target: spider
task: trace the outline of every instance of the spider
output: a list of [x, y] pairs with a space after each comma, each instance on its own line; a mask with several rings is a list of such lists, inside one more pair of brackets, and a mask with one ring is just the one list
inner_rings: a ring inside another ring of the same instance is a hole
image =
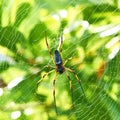
[[74, 70], [73, 70], [69, 68], [65, 67], [65, 64], [72, 58], [67, 59], [64, 63], [62, 58], [62, 56], [61, 58], [62, 52], [63, 37], [63, 33], [62, 35], [61, 33], [60, 40], [58, 48], [58, 51], [57, 48], [54, 52], [54, 56], [53, 56], [49, 46], [47, 38], [46, 31], [45, 32], [45, 37], [46, 45], [48, 49], [50, 56], [54, 65], [55, 66], [46, 66], [44, 67], [48, 67], [53, 69], [48, 72], [49, 73], [44, 74], [42, 78], [40, 78], [42, 79], [38, 81], [37, 85], [39, 85], [40, 82], [48, 75], [55, 71], [55, 74], [53, 82], [53, 91], [54, 103], [56, 114], [58, 114], [56, 103], [55, 90], [56, 77], [57, 73], [60, 74], [66, 73], [66, 75], [69, 81], [69, 86], [72, 98], [72, 107], [73, 105], [73, 94], [72, 81], [67, 71], [72, 72], [75, 77], [78, 83], [79, 84], [84, 95], [85, 96], [84, 90], [80, 81], [80, 80]]

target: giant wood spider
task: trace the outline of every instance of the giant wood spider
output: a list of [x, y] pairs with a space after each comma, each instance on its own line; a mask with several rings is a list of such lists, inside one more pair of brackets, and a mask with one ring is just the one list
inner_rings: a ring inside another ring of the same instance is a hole
[[45, 33], [45, 39], [48, 50], [51, 58], [52, 58], [52, 63], [53, 61], [54, 66], [46, 66], [53, 69], [48, 72], [49, 73], [44, 74], [42, 78], [40, 79], [42, 80], [39, 80], [37, 84], [39, 85], [40, 82], [48, 75], [55, 71], [55, 74], [53, 82], [53, 90], [54, 104], [56, 113], [58, 113], [56, 104], [55, 89], [56, 77], [57, 73], [60, 74], [61, 74], [65, 73], [69, 81], [70, 88], [72, 99], [73, 101], [73, 94], [72, 81], [67, 71], [71, 72], [71, 74], [72, 72], [78, 82], [81, 88], [84, 95], [85, 95], [83, 88], [81, 84], [81, 82], [74, 70], [73, 70], [69, 68], [65, 67], [65, 65], [68, 61], [69, 59], [64, 62], [63, 61], [62, 56], [61, 58], [62, 51], [63, 37], [62, 33], [61, 36], [59, 45], [58, 50], [55, 50], [54, 52], [54, 56], [53, 56], [48, 43], [46, 32]]

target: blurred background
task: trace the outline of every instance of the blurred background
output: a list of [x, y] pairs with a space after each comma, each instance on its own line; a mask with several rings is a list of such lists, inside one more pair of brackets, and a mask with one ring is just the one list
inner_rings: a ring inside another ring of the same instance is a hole
[[[120, 120], [120, 50], [120, 0], [70, 0], [53, 0], [55, 1], [47, 0], [0, 0], [0, 120]], [[56, 94], [56, 100], [58, 113], [58, 117], [55, 111], [52, 90], [53, 92], [53, 81], [55, 72], [49, 74], [37, 87], [37, 83], [45, 73], [47, 73], [52, 69], [44, 67], [47, 65], [54, 65], [48, 51], [45, 41], [45, 32], [46, 30], [49, 45], [52, 53], [58, 48], [61, 31], [63, 31], [63, 38], [62, 53], [63, 61], [69, 60], [65, 66], [74, 70], [80, 79], [85, 93], [85, 97], [74, 75], [68, 71], [68, 73], [72, 81], [73, 93], [73, 103], [75, 108], [71, 110], [72, 102], [72, 98], [69, 86], [69, 81], [65, 74], [57, 75], [55, 88]]]

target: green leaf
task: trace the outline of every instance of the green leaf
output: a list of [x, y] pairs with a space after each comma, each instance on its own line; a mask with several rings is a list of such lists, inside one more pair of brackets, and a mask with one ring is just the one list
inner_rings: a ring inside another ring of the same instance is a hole
[[64, 0], [66, 1], [60, 0], [54, 0], [54, 2], [49, 0], [40, 0], [42, 1], [38, 0], [35, 0], [37, 6], [39, 7], [40, 6], [41, 8], [41, 4], [45, 4], [43, 5], [42, 6], [42, 7], [50, 10], [51, 11], [54, 9], [59, 9], [64, 8], [68, 3], [69, 5], [69, 0]]
[[118, 120], [119, 119], [120, 111], [120, 104], [118, 103], [109, 96], [108, 95], [101, 92], [101, 95], [99, 96], [101, 99], [102, 105], [104, 105], [107, 109], [108, 112], [111, 117], [112, 120]]
[[[31, 31], [29, 36], [29, 40], [30, 44], [37, 43], [43, 38], [44, 38], [45, 34], [44, 32], [48, 29], [47, 28], [45, 24], [46, 23], [41, 22], [37, 24]], [[47, 32], [48, 34], [48, 31]]]
[[23, 20], [29, 15], [31, 11], [31, 7], [29, 3], [22, 3], [17, 10], [16, 17], [16, 19], [14, 25], [18, 27]]
[[35, 76], [34, 76], [30, 75], [32, 76], [27, 76], [16, 86], [12, 88], [10, 98], [16, 102], [18, 103], [22, 103], [32, 101], [36, 99], [36, 95], [35, 94], [37, 87], [37, 82], [39, 79], [39, 77]]
[[102, 21], [107, 18], [106, 14], [111, 13], [113, 11], [117, 13], [118, 12], [119, 14], [120, 10], [116, 9], [117, 8], [108, 4], [101, 4], [99, 5], [95, 5], [86, 7], [83, 11], [83, 16], [85, 21], [86, 19], [89, 23], [94, 24], [98, 22]]
[[0, 25], [1, 27], [2, 17], [2, 5], [0, 5]]
[[110, 61], [108, 62], [107, 67], [105, 74], [105, 75], [109, 77], [109, 79], [113, 80], [110, 82], [114, 81], [118, 80], [117, 81], [119, 80], [120, 82], [120, 73], [119, 75], [120, 67], [120, 50], [115, 57]]
[[9, 67], [9, 63], [7, 62], [0, 62], [0, 72], [7, 70]]
[[0, 27], [0, 45], [4, 46], [11, 50], [15, 52], [16, 50], [16, 43], [18, 43], [19, 41], [20, 45], [21, 43], [22, 45], [25, 40], [24, 36], [23, 35], [23, 34], [18, 31], [13, 27], [9, 26], [6, 27], [2, 28], [4, 27]]

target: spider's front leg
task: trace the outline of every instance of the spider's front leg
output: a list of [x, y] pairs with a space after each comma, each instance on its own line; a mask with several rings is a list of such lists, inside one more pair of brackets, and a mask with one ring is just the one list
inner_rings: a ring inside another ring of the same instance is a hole
[[62, 49], [63, 39], [63, 31], [61, 31], [60, 39], [58, 49], [60, 52], [61, 53], [62, 53]]
[[54, 58], [50, 49], [47, 38], [46, 31], [45, 32], [45, 37], [46, 45], [48, 49], [50, 56], [52, 59], [53, 64], [55, 65]]

